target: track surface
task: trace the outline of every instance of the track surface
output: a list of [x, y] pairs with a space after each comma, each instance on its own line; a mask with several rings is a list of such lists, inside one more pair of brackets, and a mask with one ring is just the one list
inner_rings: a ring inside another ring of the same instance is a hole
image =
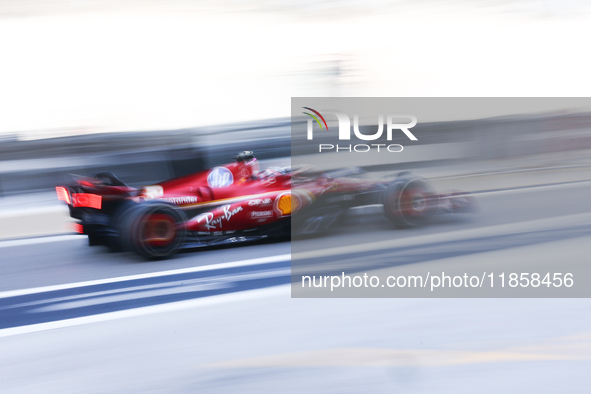
[[[564, 221], [591, 212], [591, 184], [576, 184], [490, 193], [477, 196], [480, 212], [474, 215], [442, 216], [425, 228], [394, 231], [376, 210], [362, 209], [352, 215], [336, 232], [322, 238], [183, 253], [170, 261], [145, 263], [131, 255], [109, 254], [102, 248], [87, 248], [84, 239], [55, 238], [45, 243], [0, 243], [0, 329], [0, 387], [0, 392], [257, 392], [272, 391], [303, 392], [557, 392], [590, 392], [591, 380], [585, 372], [591, 367], [591, 320], [588, 300], [501, 299], [458, 299], [306, 300], [289, 298], [289, 286], [272, 287], [289, 281], [289, 262], [282, 257], [296, 250], [325, 250], [327, 246], [346, 246], [391, 240], [411, 240], [425, 237], [448, 234], [464, 230], [484, 231], [497, 225], [508, 225], [548, 218]], [[488, 244], [459, 239], [464, 253], [454, 257], [510, 259], [516, 247], [532, 258], [542, 259], [553, 251], [588, 251], [591, 236], [584, 230], [516, 244], [514, 239], [501, 239], [492, 250]], [[415, 254], [407, 265], [449, 256], [435, 249], [431, 253]], [[85, 281], [97, 282], [44, 290], [27, 289]], [[371, 269], [383, 265], [378, 255], [364, 259]]]
[[[55, 242], [6, 247], [0, 241], [0, 291], [43, 286], [153, 272], [280, 255], [291, 253], [293, 247], [289, 242], [257, 245], [242, 245], [230, 248], [211, 249], [179, 254], [169, 261], [145, 262], [136, 256], [117, 253], [109, 255], [103, 247], [89, 248], [85, 237], [81, 236], [79, 240], [60, 241], [55, 237]], [[487, 193], [475, 196], [480, 209], [476, 214], [456, 215], [442, 215], [427, 227], [402, 230], [393, 229], [389, 222], [381, 216], [378, 209], [368, 210], [354, 214], [333, 233], [325, 237], [294, 241], [293, 250], [322, 250], [328, 245], [352, 245], [392, 239], [400, 239], [467, 229], [475, 229], [489, 226], [580, 214], [591, 211], [591, 183], [575, 183], [570, 185], [554, 186]], [[11, 241], [3, 243], [10, 245]]]

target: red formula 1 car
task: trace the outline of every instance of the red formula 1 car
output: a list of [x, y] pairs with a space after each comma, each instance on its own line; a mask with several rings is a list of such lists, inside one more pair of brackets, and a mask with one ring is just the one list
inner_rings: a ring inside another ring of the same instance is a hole
[[399, 227], [410, 227], [424, 224], [437, 212], [456, 212], [466, 210], [471, 204], [470, 197], [464, 194], [437, 195], [428, 181], [405, 172], [392, 181], [358, 179], [354, 177], [356, 170], [344, 170], [327, 173], [308, 168], [273, 168], [259, 172], [257, 160], [251, 151], [238, 154], [233, 163], [137, 189], [128, 186], [111, 173], [102, 173], [93, 178], [75, 176], [72, 184], [56, 187], [58, 198], [68, 204], [71, 216], [79, 220], [77, 231], [88, 235], [90, 245], [107, 245], [114, 249], [132, 251], [144, 257], [154, 259], [168, 257], [180, 249], [257, 240], [272, 237], [288, 237], [292, 234], [315, 234], [325, 231], [340, 219], [350, 207], [373, 204], [383, 204], [386, 217]]

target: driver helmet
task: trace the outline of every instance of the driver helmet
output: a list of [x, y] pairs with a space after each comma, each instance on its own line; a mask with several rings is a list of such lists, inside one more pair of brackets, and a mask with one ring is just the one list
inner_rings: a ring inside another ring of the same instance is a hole
[[259, 163], [252, 151], [243, 151], [233, 158], [237, 161], [236, 162], [238, 175], [243, 179], [247, 179], [251, 178], [254, 174], [258, 173], [260, 168]]

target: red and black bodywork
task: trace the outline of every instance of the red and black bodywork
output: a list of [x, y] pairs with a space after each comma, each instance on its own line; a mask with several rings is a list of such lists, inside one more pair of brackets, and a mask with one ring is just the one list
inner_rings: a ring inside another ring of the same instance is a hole
[[165, 258], [180, 249], [257, 240], [273, 237], [288, 237], [293, 234], [314, 234], [324, 232], [341, 219], [350, 207], [383, 203], [385, 215], [398, 227], [411, 227], [426, 223], [435, 213], [443, 211], [454, 212], [465, 210], [471, 203], [470, 198], [463, 194], [438, 196], [427, 181], [406, 172], [391, 181], [358, 179], [354, 177], [354, 171], [339, 171], [327, 173], [308, 168], [276, 168], [258, 172], [258, 163], [252, 152], [244, 152], [236, 156], [236, 162], [140, 188], [129, 187], [111, 173], [102, 173], [93, 178], [75, 176], [71, 184], [57, 187], [58, 198], [68, 204], [71, 216], [78, 220], [77, 231], [88, 236], [90, 245], [106, 245], [112, 248], [132, 251], [148, 258]]

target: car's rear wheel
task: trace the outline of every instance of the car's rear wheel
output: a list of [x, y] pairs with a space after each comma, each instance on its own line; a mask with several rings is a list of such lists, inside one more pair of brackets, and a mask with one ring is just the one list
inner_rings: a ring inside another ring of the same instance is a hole
[[430, 221], [437, 211], [438, 207], [438, 196], [429, 182], [421, 178], [406, 177], [393, 181], [388, 187], [385, 193], [384, 200], [384, 208], [386, 216], [392, 223], [398, 227], [404, 228], [420, 226]]
[[147, 204], [143, 205], [139, 205], [125, 218], [125, 222], [122, 227], [121, 237], [122, 245], [125, 250], [134, 252], [144, 257], [151, 259], [162, 259], [170, 256], [177, 252], [185, 240], [186, 232], [186, 219], [184, 214], [180, 209], [164, 204]]

